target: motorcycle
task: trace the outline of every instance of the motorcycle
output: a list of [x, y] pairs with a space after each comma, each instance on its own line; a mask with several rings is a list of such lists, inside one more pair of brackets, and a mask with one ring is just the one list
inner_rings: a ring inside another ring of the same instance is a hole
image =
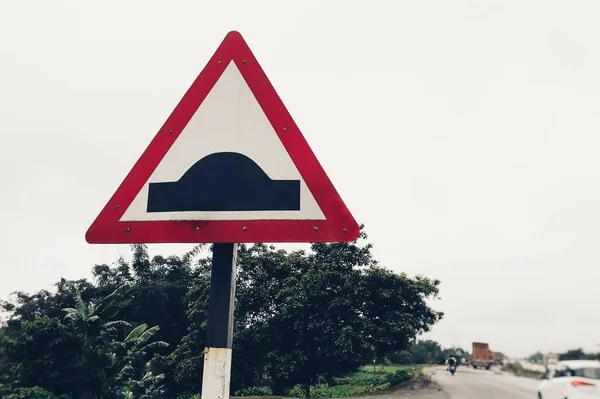
[[456, 365], [452, 365], [448, 367], [448, 369], [452, 375], [454, 375], [456, 371]]

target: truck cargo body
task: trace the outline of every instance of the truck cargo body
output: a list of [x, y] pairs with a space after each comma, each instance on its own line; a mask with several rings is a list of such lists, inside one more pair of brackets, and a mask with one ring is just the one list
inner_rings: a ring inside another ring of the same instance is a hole
[[493, 352], [489, 349], [489, 345], [486, 343], [477, 342], [473, 342], [472, 353], [472, 359], [471, 363], [474, 369], [480, 368], [484, 368], [489, 369], [494, 363]]

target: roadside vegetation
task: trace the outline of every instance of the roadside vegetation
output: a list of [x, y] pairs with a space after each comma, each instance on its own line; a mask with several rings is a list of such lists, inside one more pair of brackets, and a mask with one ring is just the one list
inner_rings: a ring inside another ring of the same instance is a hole
[[[536, 370], [532, 370], [529, 368], [523, 367], [521, 363], [517, 362], [505, 364], [502, 370], [515, 375], [529, 378], [540, 379], [546, 372]], [[558, 361], [577, 360], [600, 360], [600, 353], [587, 353], [581, 348], [569, 350], [563, 353], [558, 353]], [[526, 360], [531, 364], [544, 365], [545, 357], [543, 353], [539, 351], [529, 356]]]
[[540, 379], [544, 373], [537, 371], [524, 368], [520, 363], [516, 362], [514, 363], [509, 363], [503, 366], [502, 370], [509, 373], [513, 374], [517, 376], [536, 379]]
[[[600, 353], [589, 353], [585, 352], [582, 348], [578, 348], [569, 350], [563, 353], [558, 354], [560, 361], [573, 360], [600, 360]], [[535, 363], [539, 364], [543, 363], [544, 355], [539, 351], [529, 356], [528, 361], [532, 363]]]
[[[311, 386], [310, 394], [311, 398], [337, 398], [357, 396], [382, 392], [388, 390], [393, 387], [411, 380], [415, 374], [416, 368], [411, 366], [385, 366], [376, 369], [374, 372], [372, 368], [366, 367], [358, 372], [342, 378], [337, 378], [331, 383], [322, 383]], [[289, 391], [287, 396], [294, 398], [306, 398], [306, 393], [302, 386], [296, 386]]]
[[444, 364], [447, 359], [452, 356], [458, 359], [463, 359], [470, 360], [471, 356], [469, 352], [463, 349], [458, 347], [442, 348], [438, 342], [431, 340], [422, 340], [412, 344], [404, 350], [391, 352], [377, 359], [377, 363], [402, 365], [413, 364]]
[[[430, 329], [443, 316], [428, 305], [438, 294], [439, 281], [421, 276], [412, 277], [394, 272], [375, 261], [364, 231], [354, 243], [313, 244], [309, 250], [288, 252], [262, 244], [239, 247], [231, 386], [233, 396], [285, 395], [323, 397], [354, 395], [382, 390], [411, 378], [410, 367], [391, 368], [391, 364], [401, 363], [406, 365], [436, 361], [436, 355], [423, 347], [440, 348], [427, 341], [415, 344], [416, 337]], [[180, 256], [150, 256], [145, 245], [132, 245], [131, 261], [121, 258], [111, 265], [95, 265], [92, 270], [93, 280], [60, 280], [51, 291], [43, 290], [33, 294], [16, 292], [9, 301], [0, 302], [0, 313], [9, 317], [0, 327], [0, 397], [14, 399], [110, 399], [133, 398], [139, 399], [193, 397], [201, 392], [203, 357], [211, 264], [209, 246], [199, 246]], [[373, 372], [363, 366], [374, 360], [387, 367]]]
[[[421, 367], [409, 365], [378, 365], [374, 371], [372, 366], [365, 366], [360, 371], [351, 374], [346, 377], [336, 378], [329, 383], [325, 382], [311, 385], [310, 390], [310, 397], [314, 399], [327, 398], [336, 398], [353, 397], [365, 395], [383, 393], [393, 388], [406, 383], [416, 377], [420, 375]], [[242, 398], [246, 397], [256, 399], [261, 398], [261, 399], [285, 397], [288, 398], [306, 398], [306, 388], [300, 385], [297, 385], [289, 390], [285, 396], [275, 396], [269, 387], [255, 387], [236, 392], [231, 398]], [[180, 395], [176, 399], [201, 399], [199, 395], [195, 394], [193, 395]]]

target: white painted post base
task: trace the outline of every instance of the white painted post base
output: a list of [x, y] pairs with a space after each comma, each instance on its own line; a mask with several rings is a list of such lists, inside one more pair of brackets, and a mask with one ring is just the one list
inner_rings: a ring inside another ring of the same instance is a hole
[[226, 348], [205, 348], [202, 392], [202, 399], [229, 399], [232, 349]]

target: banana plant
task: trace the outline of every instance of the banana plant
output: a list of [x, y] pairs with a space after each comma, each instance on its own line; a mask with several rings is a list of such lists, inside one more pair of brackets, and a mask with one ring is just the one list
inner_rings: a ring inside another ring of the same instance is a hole
[[122, 394], [124, 398], [134, 397], [137, 399], [147, 399], [160, 397], [164, 392], [162, 382], [164, 379], [164, 374], [154, 375], [149, 369], [149, 364], [144, 361], [157, 349], [167, 347], [168, 343], [161, 341], [148, 342], [159, 330], [159, 326], [155, 326], [150, 328], [144, 323], [133, 329], [128, 335], [123, 342], [115, 342], [114, 347], [115, 351], [110, 355], [113, 362], [113, 366], [120, 370], [115, 380], [116, 390], [122, 387]]
[[[150, 342], [152, 338], [159, 330], [159, 325], [149, 328], [145, 323], [134, 327], [125, 320], [114, 320], [120, 310], [128, 305], [132, 299], [127, 297], [136, 287], [132, 284], [125, 284], [96, 304], [84, 302], [78, 293], [75, 298], [76, 307], [62, 309], [65, 313], [65, 324], [81, 344], [80, 351], [80, 366], [90, 378], [89, 389], [98, 392], [102, 398], [125, 398], [148, 399], [158, 397], [164, 393], [161, 383], [164, 378], [163, 374], [155, 375], [149, 371], [148, 359], [152, 357], [157, 349], [167, 347], [168, 343], [161, 341]], [[118, 339], [121, 333], [130, 330], [123, 340]]]

